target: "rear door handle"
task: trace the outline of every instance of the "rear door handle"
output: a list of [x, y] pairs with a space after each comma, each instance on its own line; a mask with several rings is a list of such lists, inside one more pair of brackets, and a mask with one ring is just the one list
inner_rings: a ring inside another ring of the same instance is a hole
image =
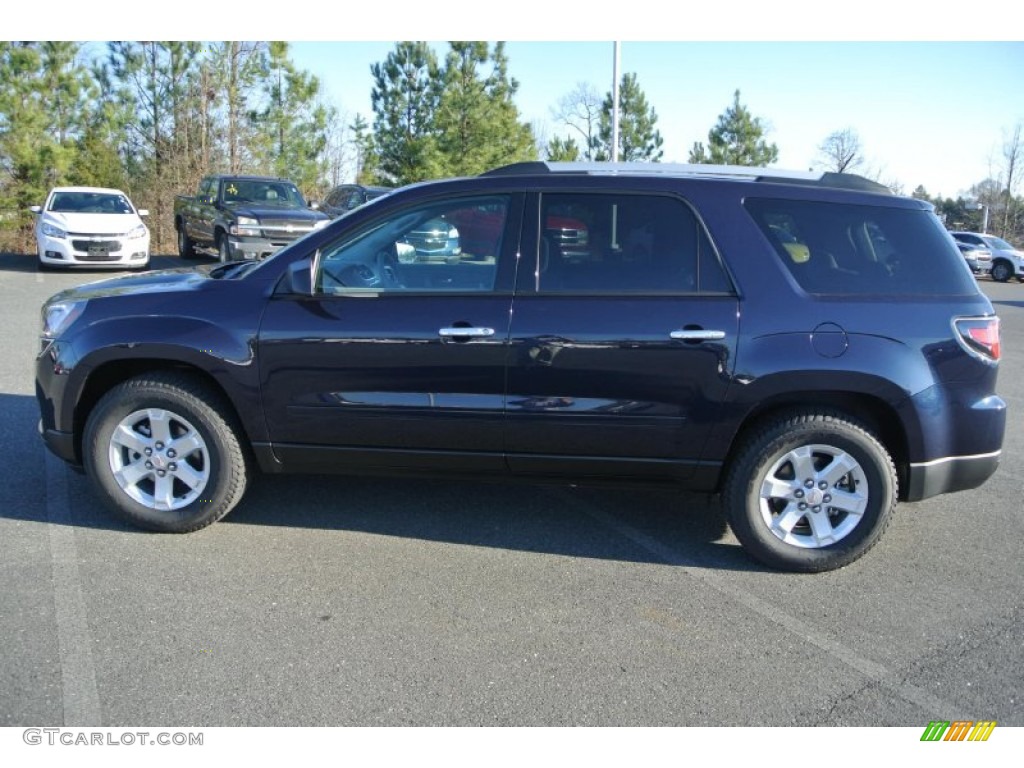
[[495, 333], [494, 329], [483, 327], [448, 327], [446, 328], [441, 328], [438, 333], [442, 338], [461, 337], [469, 337], [480, 338], [493, 336]]
[[694, 341], [701, 341], [720, 340], [726, 338], [726, 332], [717, 330], [692, 329], [690, 330], [678, 330], [670, 332], [670, 337], [675, 340]]

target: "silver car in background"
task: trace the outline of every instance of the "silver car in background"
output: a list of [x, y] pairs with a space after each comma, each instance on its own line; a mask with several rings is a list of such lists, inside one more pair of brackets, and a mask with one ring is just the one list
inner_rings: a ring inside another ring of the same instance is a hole
[[1024, 282], [1024, 252], [1016, 248], [1006, 241], [994, 235], [970, 232], [950, 232], [958, 243], [965, 243], [987, 249], [991, 252], [991, 278], [998, 282], [1005, 282], [1015, 275], [1020, 282]]

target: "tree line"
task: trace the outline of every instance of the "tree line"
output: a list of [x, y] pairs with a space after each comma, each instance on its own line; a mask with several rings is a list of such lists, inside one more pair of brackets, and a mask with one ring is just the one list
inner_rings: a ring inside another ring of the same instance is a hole
[[[612, 157], [612, 94], [580, 82], [551, 109], [558, 133], [548, 137], [522, 119], [514, 102], [519, 84], [511, 74], [503, 43], [450, 42], [443, 59], [425, 42], [398, 42], [384, 60], [370, 66], [372, 115], [348, 118], [329, 102], [318, 78], [294, 64], [287, 42], [238, 42], [118, 41], [98, 48], [75, 42], [0, 42], [0, 235], [9, 247], [30, 248], [30, 205], [41, 203], [51, 186], [72, 184], [123, 188], [140, 207], [150, 208], [155, 250], [172, 247], [171, 214], [174, 194], [192, 194], [202, 176], [215, 172], [271, 174], [291, 178], [310, 199], [320, 199], [331, 186], [350, 180], [395, 186], [427, 179], [476, 174], [507, 163], [539, 159], [604, 161]], [[931, 200], [950, 226], [980, 229], [978, 201], [989, 208], [990, 230], [1014, 239], [1024, 225], [1019, 188], [1021, 140], [1019, 125], [987, 178], [956, 200], [932, 200], [920, 186], [913, 195]], [[768, 167], [778, 160], [778, 145], [768, 141], [767, 121], [750, 114], [737, 91], [704, 140], [693, 143], [688, 162]], [[624, 73], [620, 83], [619, 160], [657, 162], [664, 158], [657, 114], [634, 73]], [[868, 167], [856, 132], [849, 127], [825, 138], [812, 165], [825, 170], [857, 172], [883, 181], [881, 172]]]

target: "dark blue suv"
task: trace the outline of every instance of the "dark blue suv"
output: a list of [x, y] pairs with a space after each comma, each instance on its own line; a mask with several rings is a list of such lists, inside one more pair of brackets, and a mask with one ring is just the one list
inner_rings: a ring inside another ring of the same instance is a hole
[[[981, 485], [997, 468], [1005, 425], [1005, 403], [994, 393], [1000, 349], [998, 320], [928, 203], [892, 196], [885, 188], [855, 176], [712, 166], [524, 163], [475, 177], [414, 185], [373, 201], [259, 263], [237, 263], [124, 277], [67, 290], [46, 302], [36, 376], [42, 435], [52, 452], [83, 470], [109, 506], [138, 525], [161, 531], [190, 532], [218, 520], [240, 501], [251, 471], [445, 474], [549, 481], [666, 483], [720, 494], [733, 531], [754, 558], [778, 568], [816, 572], [846, 565], [870, 549], [884, 532], [898, 498], [913, 500]], [[461, 238], [458, 259], [433, 261], [408, 258], [410, 232], [440, 219]], [[552, 240], [552, 222], [572, 222], [573, 247]]]

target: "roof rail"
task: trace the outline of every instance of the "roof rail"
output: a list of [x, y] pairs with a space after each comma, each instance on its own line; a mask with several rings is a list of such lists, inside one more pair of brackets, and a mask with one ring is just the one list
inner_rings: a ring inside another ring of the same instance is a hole
[[892, 194], [891, 190], [886, 186], [857, 175], [816, 171], [798, 171], [773, 168], [725, 165], [636, 162], [562, 162], [534, 161], [511, 164], [485, 172], [481, 176], [505, 176], [571, 174], [600, 175], [654, 175], [679, 176], [804, 184]]

